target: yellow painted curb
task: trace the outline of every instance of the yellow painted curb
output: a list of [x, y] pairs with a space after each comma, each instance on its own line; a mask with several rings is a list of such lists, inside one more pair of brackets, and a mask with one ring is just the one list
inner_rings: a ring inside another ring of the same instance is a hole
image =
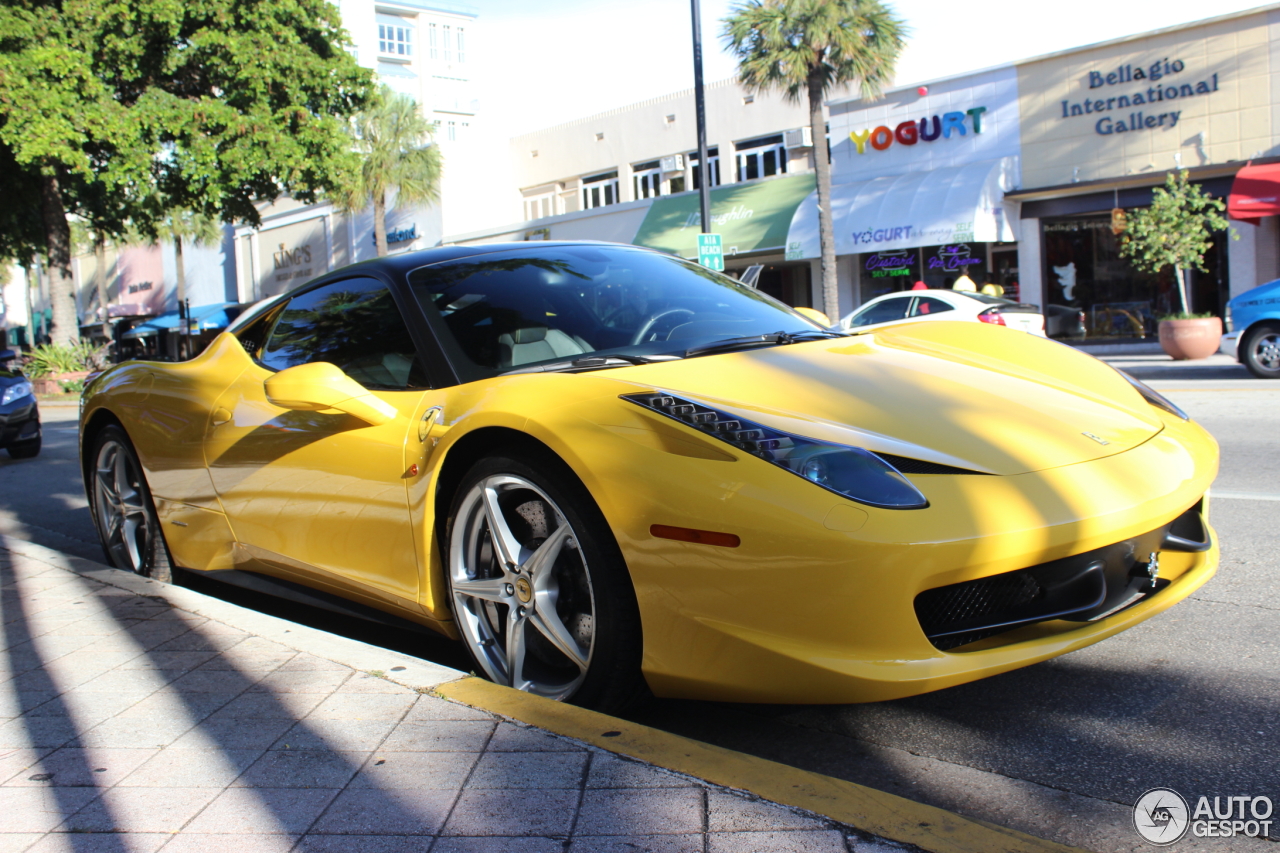
[[571, 705], [552, 701], [472, 677], [440, 685], [435, 691], [439, 696], [595, 745], [603, 749], [733, 789], [745, 791], [771, 801], [816, 813], [887, 839], [913, 844], [933, 853], [1083, 853], [1075, 848], [1043, 840], [1014, 830], [968, 818], [875, 789], [689, 739]]

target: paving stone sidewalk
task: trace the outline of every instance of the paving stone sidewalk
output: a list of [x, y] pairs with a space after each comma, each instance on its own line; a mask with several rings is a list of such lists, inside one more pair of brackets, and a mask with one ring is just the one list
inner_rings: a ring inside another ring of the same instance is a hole
[[[172, 602], [191, 591], [141, 595], [112, 570], [0, 537], [0, 853], [82, 851], [381, 853], [396, 851], [538, 853], [689, 853], [705, 851], [881, 853], [902, 848], [805, 813], [744, 796], [429, 695], [429, 689], [390, 681], [397, 673], [366, 671], [331, 659], [357, 659], [362, 650], [333, 654], [346, 641], [245, 610], [245, 618], [216, 619]], [[433, 667], [443, 681], [462, 674]]]

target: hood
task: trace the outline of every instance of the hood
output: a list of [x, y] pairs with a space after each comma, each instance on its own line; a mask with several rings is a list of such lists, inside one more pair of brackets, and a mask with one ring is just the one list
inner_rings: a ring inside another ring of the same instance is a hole
[[1120, 453], [1147, 441], [1163, 428], [1158, 414], [1124, 378], [1103, 362], [1057, 342], [1003, 328], [973, 323], [934, 322], [895, 326], [858, 336], [693, 358], [627, 369], [626, 379], [691, 398], [790, 433], [988, 473], [1010, 475], [1073, 464]]

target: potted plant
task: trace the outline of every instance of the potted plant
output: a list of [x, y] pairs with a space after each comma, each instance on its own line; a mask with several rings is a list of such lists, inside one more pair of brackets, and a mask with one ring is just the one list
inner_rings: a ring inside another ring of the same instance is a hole
[[1221, 320], [1211, 314], [1192, 314], [1189, 296], [1188, 277], [1192, 268], [1205, 272], [1204, 255], [1212, 245], [1212, 231], [1226, 231], [1228, 223], [1223, 213], [1226, 203], [1212, 197], [1198, 186], [1189, 182], [1187, 171], [1170, 172], [1163, 187], [1154, 188], [1151, 207], [1134, 211], [1124, 218], [1120, 252], [1144, 272], [1158, 273], [1167, 267], [1173, 267], [1181, 312], [1159, 319], [1159, 337], [1163, 350], [1175, 360], [1204, 358], [1217, 351], [1222, 332]]
[[87, 341], [80, 341], [73, 344], [51, 343], [37, 346], [27, 355], [24, 373], [31, 378], [36, 395], [68, 393], [70, 388], [82, 387], [82, 383], [92, 370], [99, 368], [107, 347], [96, 347]]
[[1210, 313], [1195, 314], [1182, 312], [1160, 317], [1158, 328], [1159, 340], [1162, 348], [1173, 360], [1190, 360], [1206, 358], [1218, 351], [1222, 333], [1221, 319]]

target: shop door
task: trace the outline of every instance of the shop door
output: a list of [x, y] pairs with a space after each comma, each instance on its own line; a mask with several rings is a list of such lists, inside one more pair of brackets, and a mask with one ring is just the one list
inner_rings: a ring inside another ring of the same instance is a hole
[[1004, 288], [1004, 297], [1019, 302], [1026, 301], [1039, 302], [1038, 294], [1022, 294], [1019, 279], [1018, 254], [1016, 249], [992, 249], [991, 254], [991, 278], [992, 282]]

